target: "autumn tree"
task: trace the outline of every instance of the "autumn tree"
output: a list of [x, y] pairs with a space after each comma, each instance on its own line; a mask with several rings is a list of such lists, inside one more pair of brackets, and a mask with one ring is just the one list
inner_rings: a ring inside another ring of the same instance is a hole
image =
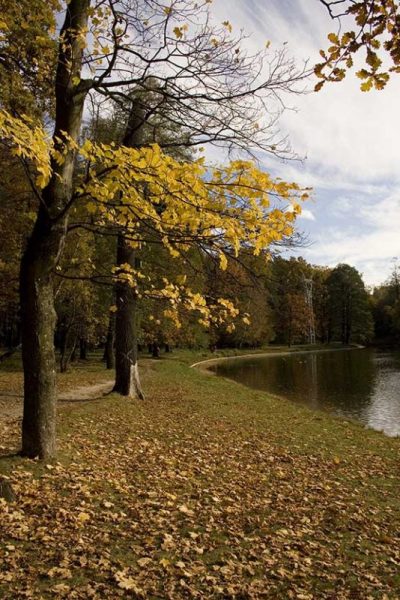
[[67, 371], [70, 360], [78, 354], [83, 361], [86, 357], [88, 346], [96, 346], [106, 337], [108, 321], [108, 310], [112, 302], [111, 285], [109, 281], [109, 272], [113, 263], [113, 258], [110, 254], [106, 239], [100, 239], [92, 233], [79, 228], [74, 229], [72, 224], [61, 259], [57, 266], [55, 281], [55, 305], [57, 317], [56, 334], [56, 344], [60, 352], [60, 372]]
[[308, 335], [310, 319], [310, 308], [307, 303], [305, 289], [305, 278], [310, 277], [311, 267], [304, 259], [291, 257], [288, 261], [281, 257], [276, 257], [271, 266], [271, 270], [267, 284], [270, 291], [270, 301], [273, 311], [276, 340], [289, 346], [293, 344], [308, 341]]
[[[177, 47], [183, 47], [188, 58], [188, 68], [196, 88], [196, 93], [190, 93], [190, 104], [187, 85], [187, 71], [176, 70], [175, 66], [167, 76], [163, 74], [158, 65], [153, 75], [150, 70], [145, 82], [135, 81], [134, 86], [124, 91], [109, 89], [101, 95], [114, 99], [119, 108], [120, 122], [125, 118], [127, 125], [119, 143], [136, 148], [155, 141], [169, 154], [175, 157], [187, 158], [192, 147], [209, 142], [230, 148], [251, 150], [258, 146], [276, 153], [285, 153], [288, 149], [281, 144], [271, 144], [271, 132], [254, 119], [263, 102], [257, 107], [256, 95], [266, 84], [257, 85], [255, 76], [244, 75], [238, 40], [229, 39], [231, 25], [225, 21], [222, 28], [213, 30], [215, 37], [211, 36], [207, 25], [195, 28], [193, 34], [189, 36], [187, 24], [173, 28], [169, 44], [173, 53]], [[134, 314], [137, 306], [137, 298], [131, 285], [125, 280], [118, 280], [116, 284], [116, 372], [115, 391], [125, 395], [142, 395], [138, 379], [136, 343], [137, 333], [137, 319]], [[138, 247], [134, 250], [129, 240], [129, 231], [123, 226], [118, 234], [117, 265], [129, 265], [133, 270], [138, 259]], [[278, 53], [274, 68], [285, 69], [294, 82], [297, 76], [293, 73], [293, 65], [285, 61], [284, 54]], [[223, 73], [225, 78], [217, 94], [215, 85]], [[153, 29], [154, 41], [160, 34], [159, 25]], [[268, 95], [276, 86], [268, 84]], [[241, 115], [237, 110], [239, 103], [242, 107]], [[164, 39], [162, 34], [159, 43], [164, 45]], [[190, 21], [192, 17], [190, 11], [186, 16]], [[239, 80], [244, 87], [238, 88]]]
[[243, 249], [239, 256], [229, 258], [227, 269], [221, 273], [216, 262], [210, 259], [206, 262], [205, 268], [207, 275], [207, 288], [210, 295], [215, 296], [222, 295], [230, 300], [240, 311], [236, 318], [228, 323], [222, 323], [217, 327], [213, 327], [210, 332], [210, 342], [213, 347], [256, 347], [269, 342], [273, 337], [273, 317], [269, 302], [269, 295], [266, 282], [266, 274], [270, 269], [267, 253], [254, 257]]
[[[59, 3], [55, 0], [39, 0], [35, 3], [25, 0], [17, 3], [6, 0], [1, 0], [0, 5], [0, 108], [5, 109], [16, 115], [27, 114], [37, 119], [43, 114], [52, 110], [52, 83], [56, 52], [56, 45], [53, 37], [56, 22], [54, 11]], [[18, 292], [19, 265], [24, 242], [31, 229], [37, 209], [37, 199], [26, 177], [26, 165], [22, 164], [6, 145], [0, 148], [2, 168], [0, 176], [0, 235], [2, 242], [0, 246], [0, 278], [2, 293], [0, 300], [0, 344], [6, 345], [10, 353], [20, 343], [20, 322]]]
[[[190, 111], [179, 94], [165, 96], [165, 81], [159, 74], [147, 83], [146, 87], [137, 86], [129, 93], [117, 98], [121, 112], [126, 114], [127, 128], [122, 141], [123, 146], [138, 147], [154, 142], [158, 143], [166, 153], [176, 158], [190, 158], [191, 149], [199, 144], [210, 143], [231, 148], [235, 147], [244, 149], [244, 144], [251, 149], [258, 135], [258, 128], [248, 130], [249, 106], [245, 106], [244, 121], [239, 128], [233, 127], [234, 120], [239, 124], [239, 116], [235, 114], [238, 97], [223, 99], [214, 95], [214, 78], [202, 77], [204, 65], [195, 61], [202, 58], [204, 47], [196, 45], [190, 49], [191, 73], [193, 77], [202, 79], [203, 96], [201, 101], [198, 96], [193, 96]], [[126, 281], [122, 282], [118, 281], [116, 285], [116, 378], [114, 391], [128, 396], [136, 395], [143, 396], [138, 378], [136, 342], [137, 334], [137, 319], [135, 312], [137, 305], [137, 298], [133, 289]], [[138, 257], [129, 241], [127, 233], [121, 230], [118, 238], [117, 261], [118, 265], [129, 264], [133, 270]], [[228, 75], [232, 70], [232, 58], [223, 53], [220, 58], [219, 68]], [[168, 75], [168, 85], [181, 85], [182, 73]], [[177, 38], [181, 39], [185, 38], [185, 29], [176, 28], [174, 32]], [[226, 46], [226, 40], [217, 41], [216, 37], [211, 42], [210, 50], [221, 43]], [[208, 110], [203, 112], [202, 99], [208, 97]], [[280, 150], [274, 147], [274, 152], [285, 151], [282, 146]], [[237, 63], [238, 48], [233, 62]], [[229, 30], [230, 26], [227, 21], [224, 26]], [[268, 142], [266, 149], [271, 150], [271, 146]], [[224, 107], [222, 113], [217, 107]], [[225, 81], [226, 93], [229, 88]], [[244, 96], [253, 96], [247, 92]], [[147, 244], [151, 240], [146, 236]]]
[[[63, 250], [71, 211], [76, 204], [87, 202], [89, 214], [95, 202], [102, 207], [103, 215], [121, 226], [123, 221], [157, 223], [158, 233], [173, 253], [175, 245], [185, 245], [194, 234], [212, 240], [217, 256], [227, 248], [237, 251], [240, 240], [246, 238], [255, 251], [290, 233], [295, 215], [272, 207], [268, 194], [289, 198], [298, 188], [278, 182], [255, 170], [253, 165], [239, 161], [220, 171], [215, 170], [211, 181], [207, 181], [205, 168], [196, 163], [192, 168], [164, 158], [156, 146], [141, 152], [128, 147], [120, 151], [111, 146], [89, 144], [78, 150], [84, 104], [90, 92], [113, 98], [130, 93], [132, 86], [141, 86], [145, 90], [158, 79], [159, 101], [152, 109], [155, 113], [161, 105], [170, 104], [169, 121], [191, 125], [190, 145], [216, 140], [231, 148], [265, 148], [276, 154], [279, 148], [270, 126], [277, 116], [269, 111], [269, 121], [260, 123], [258, 117], [272, 97], [291, 89], [301, 76], [281, 51], [270, 57], [265, 65], [263, 52], [251, 57], [242, 50], [241, 39], [231, 37], [229, 22], [215, 28], [208, 25], [208, 2], [193, 5], [176, 0], [168, 8], [154, 0], [142, 5], [139, 17], [136, 2], [72, 0], [68, 3], [59, 37], [54, 74], [55, 121], [50, 151], [46, 159], [46, 135], [40, 128], [14, 120], [4, 112], [0, 121], [3, 138], [9, 140], [25, 163], [34, 162], [39, 177], [31, 176], [31, 182], [39, 201], [35, 223], [22, 258], [20, 276], [24, 382], [23, 455], [49, 458], [55, 454], [55, 432], [56, 414], [54, 336], [55, 323], [54, 298], [54, 273]], [[207, 319], [210, 309], [194, 294], [186, 293], [186, 301]], [[92, 164], [83, 183], [75, 188], [76, 166], [86, 159]], [[129, 267], [128, 271], [120, 269], [119, 278], [135, 279], [135, 270]], [[167, 203], [161, 223], [154, 205]], [[165, 284], [171, 298], [179, 296], [179, 290]], [[172, 231], [180, 231], [180, 235], [168, 237]], [[1, 23], [3, 32], [10, 26], [6, 23]], [[24, 140], [19, 137], [24, 129]]]
[[21, 0], [17, 3], [10, 0], [0, 0], [0, 104], [15, 114], [29, 114], [39, 116], [52, 111], [54, 94], [53, 79], [57, 48], [54, 37], [56, 26], [56, 17], [55, 12], [59, 7], [59, 0]]

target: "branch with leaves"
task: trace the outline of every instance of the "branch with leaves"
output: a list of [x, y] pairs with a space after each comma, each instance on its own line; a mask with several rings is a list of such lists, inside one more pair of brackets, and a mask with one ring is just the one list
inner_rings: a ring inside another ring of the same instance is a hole
[[354, 57], [360, 52], [364, 53], [364, 67], [356, 72], [357, 77], [362, 80], [361, 90], [366, 92], [373, 88], [380, 90], [384, 88], [389, 80], [391, 73], [400, 73], [400, 3], [396, 0], [341, 0], [334, 2], [319, 0], [328, 10], [332, 18], [339, 20], [343, 17], [351, 17], [354, 21], [355, 29], [341, 33], [331, 33], [327, 36], [332, 46], [320, 51], [323, 60], [315, 66], [315, 74], [320, 80], [314, 88], [318, 92], [326, 82], [337, 82], [343, 80], [347, 71], [354, 66]]

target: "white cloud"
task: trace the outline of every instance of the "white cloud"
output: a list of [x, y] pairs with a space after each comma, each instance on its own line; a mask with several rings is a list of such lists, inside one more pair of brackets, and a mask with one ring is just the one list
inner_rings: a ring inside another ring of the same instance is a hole
[[[287, 98], [287, 105], [297, 106], [298, 111], [286, 111], [280, 121], [283, 132], [288, 134], [293, 147], [300, 156], [308, 157], [302, 162], [278, 162], [261, 153], [260, 160], [274, 175], [314, 188], [312, 210], [306, 207], [303, 216], [304, 227], [309, 227], [309, 236], [314, 243], [310, 248], [301, 250], [301, 254], [315, 262], [332, 266], [340, 262], [348, 262], [361, 270], [368, 284], [375, 284], [384, 280], [390, 273], [392, 256], [400, 256], [400, 170], [399, 166], [400, 146], [400, 113], [398, 106], [400, 87], [400, 76], [393, 76], [387, 88], [381, 92], [362, 93], [359, 88], [359, 80], [351, 73], [341, 84], [326, 85], [321, 92]], [[234, 27], [253, 34], [248, 43], [252, 50], [263, 45], [268, 38], [276, 47], [287, 41], [287, 48], [299, 61], [309, 58], [311, 65], [318, 61], [318, 50], [326, 45], [326, 34], [336, 28], [318, 0], [230, 0], [228, 16]], [[216, 16], [222, 21], [227, 17], [226, 0], [215, 0]], [[310, 79], [310, 91], [316, 81]]]
[[337, 226], [329, 227], [317, 235], [315, 244], [304, 252], [311, 261], [332, 266], [343, 261], [356, 266], [363, 274], [367, 284], [374, 285], [383, 281], [388, 277], [392, 269], [392, 259], [400, 254], [399, 234], [400, 216], [400, 188], [381, 200], [377, 199], [358, 208], [357, 213], [349, 207], [352, 218], [345, 220], [341, 228]]
[[310, 210], [306, 209], [302, 209], [302, 211], [300, 215], [299, 216], [300, 219], [311, 220], [309, 221], [314, 221], [316, 220], [314, 215]]
[[[400, 126], [400, 113], [398, 106], [400, 87], [400, 77], [394, 76], [384, 92], [362, 93], [359, 88], [360, 81], [351, 73], [341, 84], [327, 84], [319, 94], [311, 92], [317, 79], [309, 78], [309, 93], [286, 98], [287, 104], [298, 109], [285, 111], [281, 119], [281, 127], [289, 136], [293, 147], [300, 156], [307, 156], [313, 170], [317, 167], [347, 180], [361, 182], [366, 180], [370, 182], [390, 178], [400, 180], [398, 161], [400, 150], [400, 140], [398, 133]], [[263, 47], [266, 39], [271, 39], [275, 48], [287, 43], [288, 51], [300, 62], [309, 59], [310, 67], [319, 60], [318, 50], [327, 45], [326, 34], [335, 28], [325, 10], [317, 0], [305, 3], [300, 0], [230, 0], [229, 17], [236, 29], [241, 27], [252, 35], [246, 44], [253, 51]], [[215, 10], [221, 19], [226, 15], [226, 4], [224, 0], [215, 0]]]

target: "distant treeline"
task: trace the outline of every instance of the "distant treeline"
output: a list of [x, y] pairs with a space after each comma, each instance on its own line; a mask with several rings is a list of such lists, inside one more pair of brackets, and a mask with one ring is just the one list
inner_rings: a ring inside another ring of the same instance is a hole
[[[396, 269], [388, 282], [371, 292], [366, 289], [359, 271], [345, 263], [332, 268], [310, 265], [302, 258], [254, 257], [243, 251], [237, 259], [230, 260], [227, 269], [221, 272], [212, 257], [195, 254], [189, 267], [174, 260], [169, 269], [175, 269], [174, 280], [179, 283], [183, 280], [208, 299], [225, 298], [239, 309], [237, 317], [231, 321], [205, 323], [200, 314], [183, 308], [171, 318], [168, 300], [148, 297], [139, 299], [140, 306], [138, 324], [140, 345], [157, 355], [161, 348], [182, 347], [257, 347], [270, 343], [290, 345], [295, 344], [339, 342], [345, 344], [356, 343], [363, 344], [379, 341], [394, 343], [400, 338], [400, 288]], [[61, 368], [66, 369], [70, 360], [86, 357], [87, 349], [103, 347], [111, 367], [114, 333], [114, 302], [112, 285], [104, 285], [98, 273], [112, 270], [112, 255], [105, 240], [82, 234], [76, 237], [72, 235], [60, 267], [56, 293], [57, 322], [56, 343], [61, 355]], [[14, 237], [0, 249], [0, 264], [8, 264], [1, 272], [0, 321], [0, 345], [5, 348], [17, 347], [20, 343], [20, 328], [16, 273], [12, 271], [12, 260], [7, 260], [16, 244]], [[165, 250], [160, 249], [142, 254], [141, 259], [155, 277], [159, 271], [161, 277], [169, 257]], [[79, 254], [93, 265], [93, 276], [79, 278]]]

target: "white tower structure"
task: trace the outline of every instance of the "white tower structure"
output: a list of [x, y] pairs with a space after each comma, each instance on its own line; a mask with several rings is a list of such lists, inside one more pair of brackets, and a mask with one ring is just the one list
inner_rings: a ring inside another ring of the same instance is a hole
[[306, 304], [309, 310], [309, 344], [315, 344], [316, 340], [315, 329], [314, 313], [313, 306], [313, 280], [304, 276], [305, 298]]

